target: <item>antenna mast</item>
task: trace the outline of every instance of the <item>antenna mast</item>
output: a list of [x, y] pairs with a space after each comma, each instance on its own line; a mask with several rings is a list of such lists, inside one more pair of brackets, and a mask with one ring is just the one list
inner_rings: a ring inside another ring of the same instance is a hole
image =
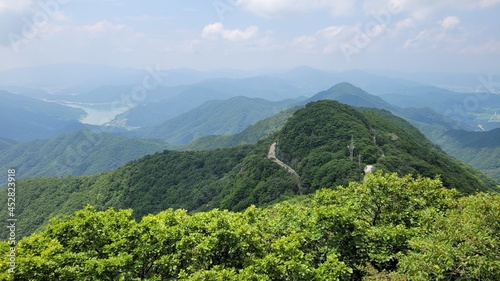
[[350, 154], [350, 160], [353, 161], [353, 154], [355, 146], [354, 145], [353, 136], [351, 136], [351, 141], [349, 146], [348, 147]]

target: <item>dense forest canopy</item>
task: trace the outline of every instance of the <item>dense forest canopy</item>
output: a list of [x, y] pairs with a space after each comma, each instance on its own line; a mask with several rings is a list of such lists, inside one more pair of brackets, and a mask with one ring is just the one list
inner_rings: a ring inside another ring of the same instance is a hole
[[368, 175], [362, 182], [352, 182], [347, 186], [323, 190], [264, 208], [249, 207], [240, 213], [218, 209], [189, 215], [185, 210], [170, 209], [135, 220], [131, 209], [98, 211], [89, 206], [71, 215], [54, 219], [41, 231], [24, 238], [16, 246], [17, 257], [14, 275], [7, 273], [10, 247], [6, 242], [0, 242], [0, 251], [3, 261], [0, 266], [0, 280], [260, 280], [498, 280], [500, 276], [500, 195], [483, 193], [465, 196], [456, 190], [444, 188], [441, 180], [377, 172]]

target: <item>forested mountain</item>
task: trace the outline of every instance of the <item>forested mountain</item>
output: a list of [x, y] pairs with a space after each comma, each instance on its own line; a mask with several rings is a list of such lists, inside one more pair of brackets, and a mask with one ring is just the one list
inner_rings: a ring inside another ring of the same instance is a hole
[[132, 131], [130, 135], [146, 138], [161, 139], [167, 142], [171, 145], [183, 145], [203, 136], [219, 134], [226, 135], [238, 133], [258, 121], [278, 113], [283, 110], [288, 108], [296, 102], [295, 100], [286, 100], [274, 102], [258, 98], [241, 97], [232, 98], [225, 100], [215, 100], [207, 102], [201, 106], [174, 118], [158, 126], [143, 128]]
[[125, 121], [126, 126], [135, 127], [157, 126], [173, 118], [189, 111], [213, 99], [229, 99], [231, 95], [204, 87], [200, 86], [176, 86], [178, 87], [164, 88], [148, 93], [147, 99], [151, 99], [154, 101], [137, 105], [124, 113], [116, 116], [114, 121]]
[[0, 138], [6, 138], [18, 141], [25, 141], [37, 138], [49, 137], [54, 136], [59, 133], [66, 132], [83, 126], [77, 120], [86, 113], [83, 110], [71, 108], [52, 103], [14, 94], [4, 91], [0, 91], [0, 99], [3, 101], [0, 104], [0, 133]]
[[[278, 142], [279, 148], [278, 155], [296, 169], [299, 174], [303, 174], [303, 184], [305, 188], [325, 185], [325, 183], [345, 184], [351, 180], [359, 179], [358, 169], [370, 164], [391, 171], [396, 171], [403, 174], [418, 174], [431, 177], [440, 174], [446, 186], [453, 187], [465, 192], [474, 192], [469, 186], [484, 186], [495, 187], [495, 182], [489, 178], [483, 177], [480, 172], [467, 166], [447, 155], [436, 145], [426, 139], [422, 133], [406, 121], [384, 110], [362, 108], [355, 110], [348, 106], [332, 101], [322, 101], [306, 105], [306, 109], [297, 111], [289, 120], [280, 133]], [[351, 145], [355, 146], [352, 150], [352, 162], [349, 158], [351, 153], [346, 147]]]
[[0, 151], [5, 149], [17, 143], [18, 142], [8, 139], [4, 138], [0, 138]]
[[[173, 145], [183, 145], [203, 136], [212, 135], [228, 135], [238, 133], [247, 127], [264, 118], [275, 114], [287, 108], [298, 105], [303, 105], [309, 102], [327, 99], [335, 100], [349, 105], [356, 106], [382, 108], [397, 111], [396, 107], [390, 105], [378, 97], [371, 95], [348, 83], [339, 83], [328, 90], [321, 92], [306, 100], [298, 102], [290, 99], [277, 102], [271, 102], [260, 99], [252, 99], [245, 97], [237, 97], [222, 101], [211, 101], [186, 113], [172, 119], [159, 126], [142, 128], [134, 131], [130, 135], [141, 137], [162, 139]], [[222, 148], [231, 136], [220, 136], [215, 139], [221, 142], [215, 147]], [[236, 136], [236, 139], [247, 136], [252, 133], [258, 134], [252, 137], [254, 144], [258, 139], [259, 133], [248, 131], [242, 135]], [[207, 148], [211, 147], [210, 143], [215, 143], [211, 139], [207, 139]], [[203, 147], [201, 140], [196, 146]], [[142, 110], [146, 110], [152, 106], [145, 106]], [[238, 144], [240, 141], [235, 140]]]
[[316, 93], [330, 87], [335, 84], [345, 82], [356, 85], [370, 93], [377, 95], [398, 92], [408, 87], [419, 86], [423, 84], [409, 80], [396, 78], [391, 78], [360, 70], [351, 70], [339, 72], [322, 70], [305, 66], [300, 66], [282, 73], [269, 74], [272, 76], [278, 77], [289, 82], [292, 85], [308, 93]]
[[488, 121], [493, 114], [500, 109], [500, 95], [486, 92], [488, 90], [482, 88], [485, 92], [463, 93], [458, 93], [436, 87], [428, 86], [418, 86], [416, 87], [408, 87], [402, 91], [386, 94], [381, 96], [385, 101], [402, 108], [417, 108], [428, 107], [440, 113], [473, 129], [478, 130], [480, 125], [487, 130], [498, 128], [500, 123], [492, 123]]
[[229, 99], [235, 97], [244, 96], [250, 98], [259, 98], [274, 101], [278, 101], [286, 99], [295, 98], [304, 94], [303, 92], [280, 79], [262, 76], [240, 79], [212, 79], [190, 85], [184, 85], [159, 89], [149, 92], [144, 102], [124, 113], [116, 117], [116, 120], [126, 120], [127, 126], [138, 127], [158, 125], [170, 119], [195, 108], [209, 101], [219, 99]]
[[443, 150], [457, 158], [469, 164], [478, 168], [488, 175], [500, 182], [500, 128], [485, 132], [474, 132], [459, 130], [453, 130], [445, 132], [441, 135], [436, 137], [435, 142], [441, 146]]
[[13, 167], [17, 169], [19, 178], [38, 177], [42, 176], [87, 175], [95, 174], [114, 169], [128, 162], [139, 158], [145, 155], [161, 151], [167, 148], [166, 142], [158, 141], [127, 138], [107, 133], [95, 133], [88, 129], [58, 135], [53, 138], [35, 140], [11, 145], [0, 153], [0, 168], [4, 170]]
[[259, 121], [241, 132], [233, 135], [211, 135], [199, 138], [188, 144], [177, 149], [180, 150], [207, 150], [232, 147], [247, 144], [255, 144], [260, 140], [279, 131], [285, 125], [288, 120], [300, 107], [294, 107], [283, 111], [275, 115]]
[[[184, 208], [190, 211], [198, 211], [218, 208], [241, 211], [252, 204], [265, 205], [294, 195], [311, 193], [320, 188], [333, 187], [362, 179], [364, 166], [373, 165], [375, 170], [380, 170], [433, 177], [440, 175], [445, 186], [469, 193], [496, 189], [495, 182], [478, 171], [448, 156], [407, 122], [386, 111], [373, 109], [358, 110], [334, 101], [319, 101], [299, 109], [279, 132], [255, 145], [200, 152], [186, 152], [168, 151], [157, 153], [129, 163], [111, 172], [89, 177], [39, 178], [18, 181], [17, 185], [24, 191], [18, 194], [19, 203], [16, 207], [16, 213], [24, 218], [18, 225], [19, 236], [27, 235], [55, 216], [74, 212], [90, 203], [99, 209], [114, 208], [133, 208], [136, 218], [170, 208]], [[294, 175], [271, 159], [268, 153], [273, 142], [277, 142], [277, 157], [293, 168], [300, 177], [299, 182]], [[353, 147], [351, 159], [349, 148], [352, 139]], [[1, 215], [6, 216], [3, 209]]]

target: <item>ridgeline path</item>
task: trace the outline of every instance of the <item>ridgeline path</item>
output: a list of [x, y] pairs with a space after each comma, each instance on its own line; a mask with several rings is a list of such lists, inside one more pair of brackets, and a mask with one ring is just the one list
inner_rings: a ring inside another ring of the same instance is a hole
[[300, 177], [296, 171], [276, 157], [276, 142], [274, 142], [270, 147], [268, 154], [268, 158], [271, 159], [271, 160], [284, 168], [290, 173], [294, 176], [299, 192], [300, 196], [301, 194], [302, 196], [303, 192], [301, 184]]

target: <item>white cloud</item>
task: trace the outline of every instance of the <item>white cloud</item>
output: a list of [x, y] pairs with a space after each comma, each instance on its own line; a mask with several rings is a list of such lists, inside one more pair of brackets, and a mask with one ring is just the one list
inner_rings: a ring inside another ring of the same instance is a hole
[[[457, 11], [464, 10], [483, 9], [492, 7], [500, 4], [500, 0], [442, 0], [438, 1], [432, 0], [397, 0], [400, 4], [404, 11], [410, 14], [414, 18], [419, 21], [425, 20], [430, 16], [440, 11], [444, 11], [457, 10]], [[387, 0], [379, 0], [375, 2], [387, 2]], [[391, 1], [396, 1], [394, 0], [388, 0]]]
[[97, 35], [104, 33], [108, 31], [119, 31], [123, 30], [127, 26], [123, 25], [116, 25], [111, 23], [107, 21], [100, 21], [92, 25], [84, 25], [83, 30], [90, 34], [94, 36]]
[[349, 15], [354, 11], [356, 0], [350, 0], [335, 1], [327, 0], [236, 0], [236, 5], [260, 16], [271, 18], [286, 16], [292, 14], [301, 14], [308, 13], [319, 10], [326, 10], [334, 16], [342, 16]]
[[500, 54], [500, 41], [492, 41], [484, 43], [481, 44], [469, 45], [465, 47], [460, 50], [461, 53], [485, 54]]
[[215, 38], [221, 34], [222, 32], [223, 34], [224, 27], [222, 23], [218, 22], [219, 23], [210, 24], [204, 27], [203, 31], [202, 32], [202, 36], [206, 38]]
[[254, 38], [258, 33], [260, 29], [256, 26], [250, 26], [244, 30], [236, 29], [233, 30], [225, 29], [222, 23], [218, 22], [219, 23], [210, 24], [204, 27], [202, 34], [203, 38], [213, 39], [222, 38], [229, 41], [243, 41], [248, 40]]
[[399, 32], [410, 28], [415, 27], [415, 21], [411, 18], [406, 18], [406, 19], [396, 22], [395, 27], [394, 25], [394, 30], [396, 33], [400, 33]]
[[454, 29], [460, 22], [460, 20], [458, 17], [454, 16], [448, 16], [438, 22], [440, 24], [443, 29], [448, 30]]
[[387, 28], [384, 24], [378, 24], [374, 22], [373, 24], [365, 25], [358, 23], [351, 25], [346, 25], [330, 26], [318, 31], [313, 35], [295, 37], [291, 42], [292, 46], [300, 47], [304, 50], [315, 50], [318, 52], [326, 54], [334, 54], [332, 53], [342, 52], [342, 46], [348, 45], [355, 46], [355, 48], [360, 50], [367, 48], [374, 41], [378, 39], [386, 32]]
[[309, 50], [314, 49], [317, 45], [317, 41], [316, 37], [312, 36], [300, 36], [292, 39], [291, 44], [305, 50]]
[[9, 0], [0, 0], [0, 13], [5, 12], [14, 12], [19, 13], [28, 10], [32, 4], [33, 4], [31, 0], [15, 0], [17, 1]]
[[404, 44], [404, 48], [407, 48], [423, 50], [436, 49], [454, 51], [458, 51], [464, 43], [471, 39], [471, 33], [463, 28], [459, 28], [458, 26], [460, 22], [459, 18], [450, 16], [437, 22], [437, 26], [420, 31], [416, 37], [406, 40]]
[[345, 26], [330, 26], [326, 28], [317, 32], [318, 35], [328, 40], [334, 39], [340, 35], [346, 28]]
[[181, 43], [180, 47], [181, 51], [188, 53], [193, 53], [195, 52], [197, 47], [202, 44], [202, 41], [198, 39], [191, 39], [193, 40], [188, 40]]

